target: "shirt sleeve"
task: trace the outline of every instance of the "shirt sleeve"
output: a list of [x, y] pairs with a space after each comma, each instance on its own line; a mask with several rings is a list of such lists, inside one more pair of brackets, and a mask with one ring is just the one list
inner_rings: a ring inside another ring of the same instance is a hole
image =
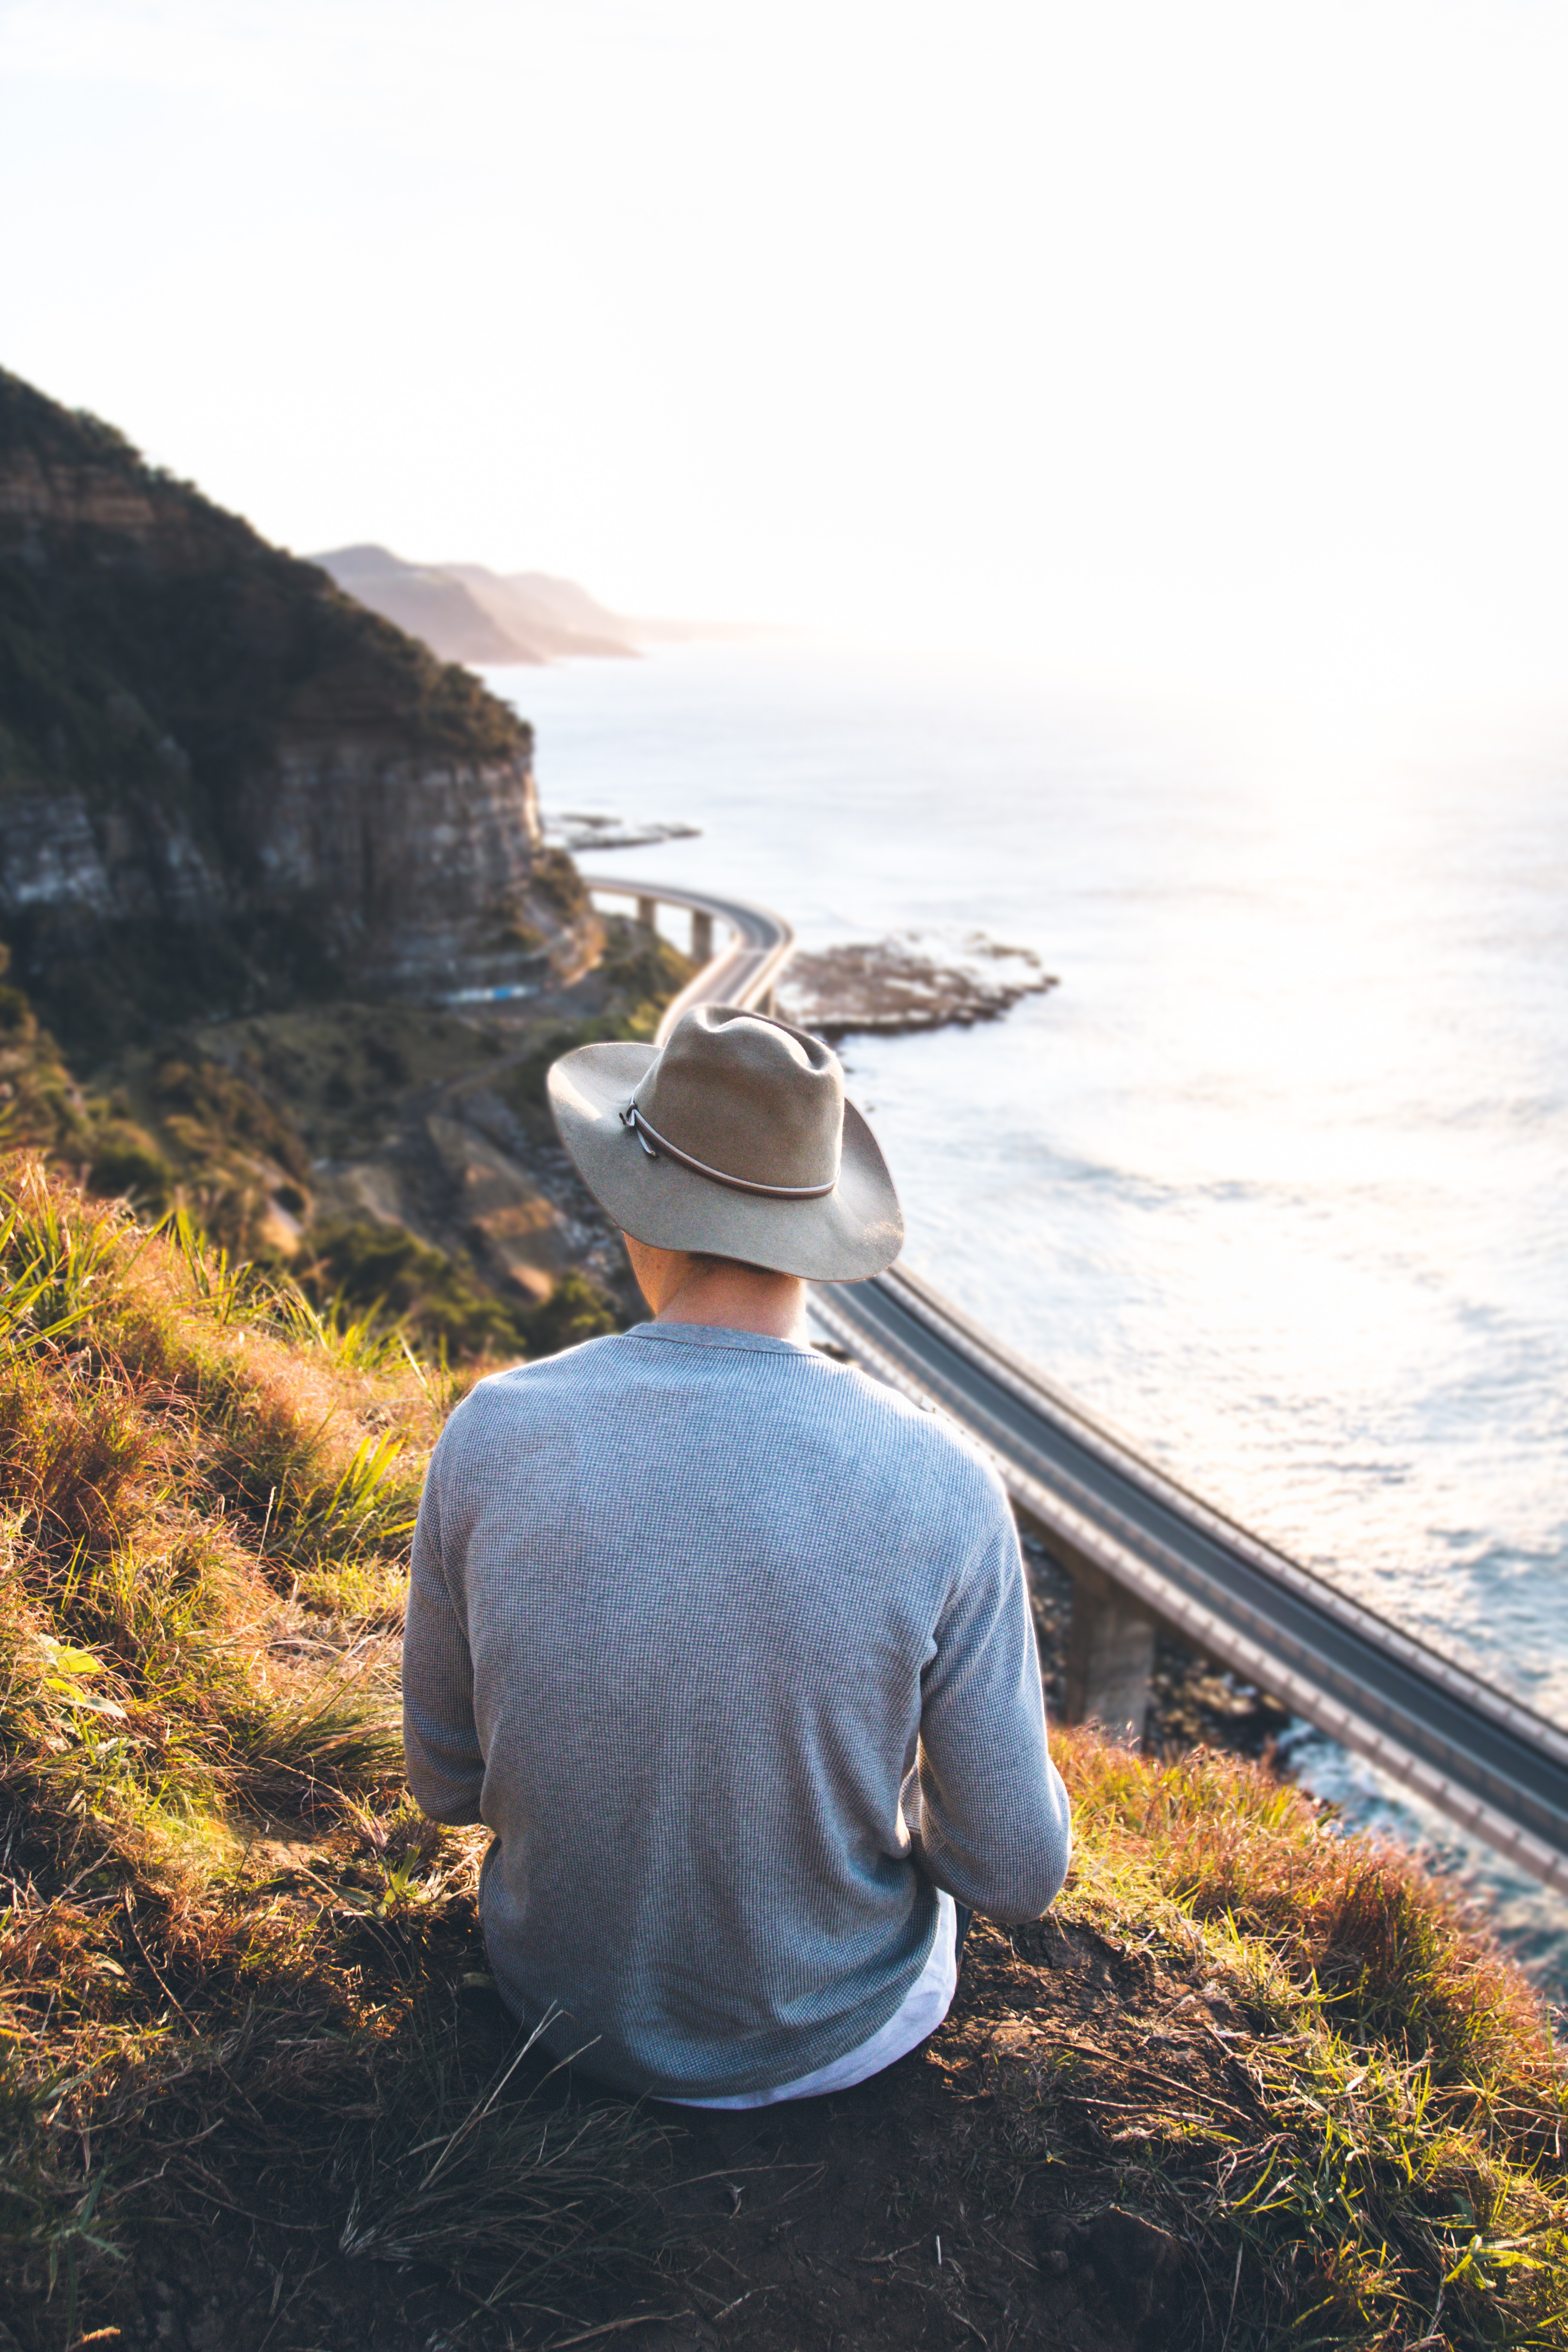
[[454, 1601], [443, 1552], [437, 1453], [426, 1479], [415, 1532], [404, 1650], [403, 1684], [405, 1767], [410, 1788], [425, 1814], [452, 1825], [479, 1822], [485, 1766], [475, 1723], [472, 1662], [464, 1619]]
[[1041, 1917], [1063, 1885], [1071, 1853], [1070, 1810], [1066, 1791], [1049, 1755], [1037, 1646], [1016, 1530], [1001, 1488], [993, 1484], [985, 1532], [954, 1583], [936, 1634], [937, 1653], [924, 1673], [918, 1759], [905, 1806], [920, 1867], [957, 1901], [1007, 1924]]

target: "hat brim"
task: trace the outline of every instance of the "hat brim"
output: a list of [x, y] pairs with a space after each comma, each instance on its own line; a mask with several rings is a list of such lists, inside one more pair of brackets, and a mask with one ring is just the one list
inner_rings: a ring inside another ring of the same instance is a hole
[[871, 1132], [853, 1105], [846, 1103], [839, 1178], [833, 1192], [819, 1199], [787, 1202], [741, 1191], [699, 1175], [665, 1156], [651, 1157], [619, 1115], [658, 1052], [653, 1045], [617, 1041], [577, 1047], [552, 1066], [547, 1080], [550, 1103], [563, 1146], [593, 1194], [620, 1229], [658, 1248], [716, 1254], [817, 1282], [868, 1279], [892, 1264], [903, 1244], [903, 1220], [890, 1176]]

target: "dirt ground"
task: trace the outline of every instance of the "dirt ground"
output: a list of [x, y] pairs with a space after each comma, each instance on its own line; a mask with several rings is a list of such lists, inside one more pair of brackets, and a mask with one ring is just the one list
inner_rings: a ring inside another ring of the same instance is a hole
[[[1226, 1995], [1181, 1963], [1112, 1945], [1080, 1925], [1005, 1931], [975, 1922], [951, 2017], [930, 2042], [870, 2083], [834, 2097], [745, 2115], [655, 2109], [669, 2141], [646, 2191], [657, 2210], [656, 2252], [587, 2289], [562, 2289], [559, 2302], [485, 2315], [420, 2269], [346, 2259], [339, 2250], [341, 2213], [294, 2213], [286, 2226], [216, 2204], [209, 2227], [162, 2225], [143, 2235], [133, 2275], [121, 2278], [111, 2326], [93, 2322], [74, 2343], [157, 2347], [162, 2352], [395, 2352], [601, 2343], [624, 2351], [879, 2352], [879, 2347], [1040, 2347], [1043, 2352], [1153, 2352], [1185, 2337], [1203, 2288], [1184, 2246], [1139, 2212], [1141, 2134], [1118, 2133], [1118, 2108], [1147, 2122], [1151, 2099], [1192, 2121], [1195, 2102], [1214, 2124], [1244, 2097], [1225, 2051]], [[491, 1995], [467, 1995], [467, 2032], [479, 2058], [503, 2055], [512, 2030]]]

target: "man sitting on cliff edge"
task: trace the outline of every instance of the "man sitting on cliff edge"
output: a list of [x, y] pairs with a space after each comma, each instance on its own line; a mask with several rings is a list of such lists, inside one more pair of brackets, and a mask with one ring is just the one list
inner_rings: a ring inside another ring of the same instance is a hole
[[549, 1075], [562, 1139], [594, 1194], [620, 1226], [653, 1321], [483, 1380], [457, 1410], [434, 1452], [415, 1542], [404, 1664], [408, 1779], [427, 1814], [492, 1830], [480, 1897], [488, 1950], [505, 2000], [559, 2053], [618, 2089], [697, 2105], [750, 2107], [860, 2082], [915, 2047], [947, 2013], [969, 1909], [1016, 1923], [1041, 1916], [1063, 1882], [1070, 1847], [1068, 1801], [1048, 1752], [1036, 1647], [1016, 1533], [1001, 1482], [950, 1425], [808, 1345], [805, 1283], [868, 1278], [892, 1262], [903, 1237], [898, 1201], [877, 1144], [845, 1095], [838, 1058], [817, 1038], [754, 1013], [705, 1005], [684, 1014], [665, 1047], [605, 1043], [569, 1053]]

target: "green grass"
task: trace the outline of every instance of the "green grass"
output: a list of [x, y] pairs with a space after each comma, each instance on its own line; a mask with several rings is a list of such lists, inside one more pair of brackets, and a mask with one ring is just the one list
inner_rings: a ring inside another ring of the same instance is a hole
[[[150, 1234], [123, 1207], [83, 1201], [24, 1156], [0, 1162], [0, 2304], [29, 2346], [66, 2345], [88, 2309], [110, 2310], [129, 2250], [151, 2220], [186, 2218], [251, 2194], [279, 2167], [292, 2196], [333, 2200], [369, 2252], [430, 2182], [405, 2168], [398, 2135], [438, 2074], [452, 2100], [466, 2095], [452, 2036], [451, 1989], [462, 1962], [481, 1967], [473, 1902], [479, 1841], [420, 1821], [403, 1791], [395, 1658], [408, 1546], [424, 1457], [463, 1381], [414, 1360], [402, 1338], [337, 1319], [204, 1248], [185, 1222]], [[513, 2231], [513, 2280], [603, 2271], [611, 2259], [593, 2216], [638, 2200], [647, 2126], [556, 2099], [537, 2117], [512, 2098], [487, 2122], [485, 2147], [537, 2148], [487, 2209]], [[507, 2282], [469, 2249], [448, 2267], [504, 2296]], [[474, 2192], [473, 2155], [445, 2167], [442, 2183]]]
[[[1568, 2347], [1568, 2083], [1538, 1999], [1407, 1855], [1333, 1835], [1312, 1805], [1258, 1769], [1199, 1750], [1173, 1765], [1141, 1759], [1078, 1733], [1057, 1736], [1079, 1826], [1079, 1854], [1059, 1913], [1228, 2007], [1235, 2023], [1157, 2093], [1132, 2030], [1090, 2070], [1069, 2052], [1052, 2088], [1092, 2073], [1092, 2092], [1121, 2107], [1113, 2179], [1120, 2192], [1187, 2246], [1203, 2285], [1208, 2319], [1192, 2339], [1248, 2352], [1277, 2347]], [[1015, 2153], [1070, 2164], [1072, 2099], [1035, 2100]]]
[[545, 1301], [531, 1305], [469, 1253], [436, 1248], [403, 1226], [365, 1215], [317, 1215], [310, 1191], [312, 1156], [363, 1157], [370, 1139], [396, 1127], [406, 1095], [422, 1098], [454, 1076], [484, 1076], [498, 1061], [497, 1088], [522, 1115], [534, 1141], [554, 1143], [542, 1082], [550, 1060], [573, 1044], [610, 1036], [648, 1034], [689, 967], [662, 941], [612, 921], [605, 961], [591, 991], [603, 1003], [590, 1019], [534, 1024], [535, 1049], [520, 1066], [506, 1066], [518, 1035], [416, 1007], [333, 1004], [189, 1034], [178, 1054], [132, 1053], [99, 1075], [97, 1091], [82, 1091], [21, 992], [0, 985], [0, 1150], [29, 1148], [99, 1197], [124, 1199], [143, 1223], [162, 1226], [185, 1255], [192, 1280], [250, 1306], [270, 1277], [273, 1320], [302, 1338], [313, 1315], [339, 1349], [357, 1346], [366, 1370], [378, 1359], [405, 1363], [409, 1350], [466, 1363], [540, 1356], [621, 1327], [614, 1302], [578, 1269], [569, 1269]]
[[[622, 2278], [667, 2283], [683, 2260], [658, 2220], [668, 2138], [627, 2107], [584, 2100], [461, 2030], [462, 1984], [485, 1973], [475, 1902], [483, 1835], [423, 1822], [403, 1787], [396, 1725], [398, 1647], [408, 1536], [426, 1455], [467, 1376], [417, 1360], [402, 1336], [329, 1314], [208, 1251], [187, 1223], [150, 1233], [124, 1207], [83, 1200], [20, 1155], [0, 1165], [0, 2306], [25, 2352], [66, 2352], [85, 2329], [121, 2324], [147, 2233], [199, 2227], [233, 2209], [287, 2227], [404, 2294], [405, 2263], [521, 2343]], [[1162, 2344], [1215, 2351], [1568, 2347], [1568, 2208], [1563, 2072], [1534, 1995], [1410, 1862], [1333, 1835], [1312, 1805], [1258, 1769], [1201, 1750], [1166, 1765], [1058, 1733], [1078, 1822], [1075, 1869], [1052, 1925], [1010, 1937], [1019, 1959], [1048, 1961], [1064, 1937], [1103, 1957], [1114, 1999], [1062, 2011], [1027, 2059], [983, 2053], [988, 2097], [954, 2107], [953, 2179], [980, 2181], [997, 2213], [1042, 2180], [1069, 2231], [1130, 2210], [1165, 2230], [1184, 2268]]]

